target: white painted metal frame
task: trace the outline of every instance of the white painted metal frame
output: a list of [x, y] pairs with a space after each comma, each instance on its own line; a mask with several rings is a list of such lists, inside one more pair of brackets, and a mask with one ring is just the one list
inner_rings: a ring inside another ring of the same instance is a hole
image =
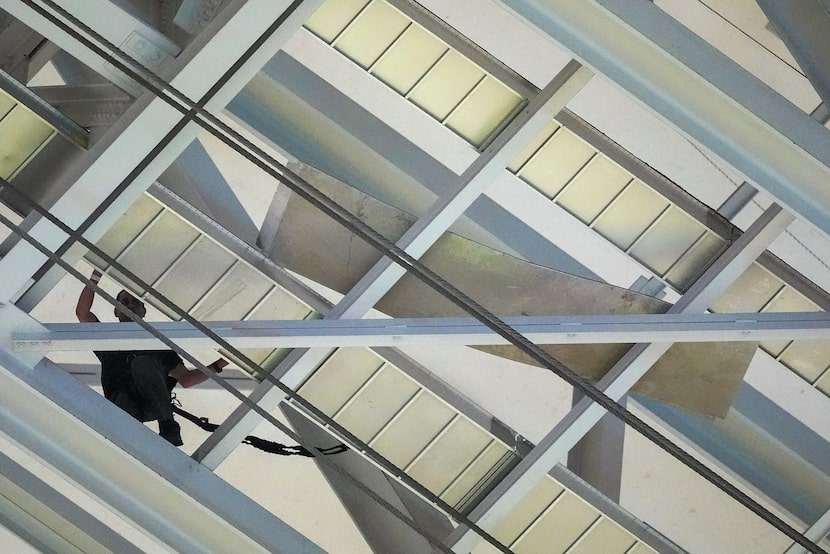
[[[676, 342], [757, 342], [769, 340], [830, 340], [830, 312], [789, 312], [734, 314], [663, 313], [662, 314], [553, 316], [504, 318], [507, 324], [536, 344], [578, 344]], [[206, 322], [205, 325], [237, 349], [247, 348], [392, 347], [447, 345], [505, 345], [509, 342], [473, 318], [397, 318], [393, 319], [342, 319]], [[68, 324], [45, 324], [46, 332], [12, 334], [12, 345], [15, 352], [93, 351], [148, 349], [162, 349], [166, 346], [134, 323], [72, 323]], [[157, 330], [186, 350], [215, 349], [215, 343], [185, 322], [164, 322], [153, 324]]]
[[[500, 134], [460, 177], [457, 189], [440, 199], [406, 232], [396, 245], [417, 259], [453, 224], [518, 153], [589, 80], [593, 73], [572, 61], [551, 82]], [[382, 258], [325, 317], [331, 319], [362, 317], [405, 274], [405, 270], [387, 258]], [[194, 453], [194, 457], [209, 467], [216, 468], [261, 419], [245, 406], [240, 406], [210, 438]], [[330, 350], [317, 349], [306, 351], [294, 350], [272, 374], [288, 386], [295, 387], [323, 360]], [[267, 410], [273, 410], [284, 397], [283, 393], [274, 389], [269, 381], [264, 381], [251, 396], [251, 400]]]
[[[147, 93], [140, 97], [110, 130], [66, 176], [65, 193], [50, 210], [53, 214], [72, 227], [80, 225], [162, 140], [182, 118], [181, 114], [159, 98]], [[200, 99], [246, 51], [290, 3], [286, 0], [276, 3], [271, 0], [233, 0], [219, 15], [169, 67], [162, 75], [177, 89], [192, 99]], [[197, 135], [200, 127], [191, 122], [149, 163], [112, 204], [107, 207], [85, 234], [89, 240], [96, 241], [135, 200], [160, 175]], [[224, 107], [296, 31], [322, 0], [306, 0], [205, 105], [206, 110], [216, 113]], [[0, 299], [5, 300], [15, 297], [45, 261], [44, 257], [25, 243], [18, 243], [0, 262], [0, 271], [5, 276], [0, 288]], [[72, 52], [82, 49], [75, 40], [44, 20], [17, 0], [0, 0], [0, 6], [25, 22], [29, 22], [62, 48]], [[40, 221], [30, 231], [35, 239], [56, 250], [66, 237], [48, 222]], [[75, 246], [66, 257], [73, 263], [80, 259], [86, 249]], [[83, 8], [93, 11], [100, 9], [99, 4], [83, 3], [75, 14], [84, 18]], [[133, 19], [122, 11], [111, 16]]]
[[0, 426], [9, 439], [47, 464], [176, 551], [237, 552], [323, 552], [318, 547], [216, 476], [157, 437], [154, 433], [113, 406], [102, 397], [49, 362], [43, 362], [33, 370], [3, 349], [0, 353]]
[[824, 184], [830, 181], [830, 150], [826, 146], [830, 137], [828, 131], [741, 67], [666, 14], [651, 2], [620, 0], [591, 0], [576, 2], [565, 0], [502, 0], [503, 4], [567, 49], [584, 63], [616, 84], [685, 133], [742, 172], [756, 185], [770, 194], [780, 204], [826, 234], [830, 236], [830, 192]]
[[68, 552], [117, 552], [125, 554], [138, 554], [143, 551], [22, 466], [4, 453], [0, 452], [0, 523], [41, 552], [60, 554]]
[[[583, 398], [536, 446], [519, 464], [470, 514], [470, 519], [486, 529], [490, 529], [522, 500], [537, 482], [558, 462], [565, 457], [572, 447], [606, 414], [606, 410], [588, 398]], [[670, 314], [704, 311], [767, 247], [793, 220], [792, 216], [774, 204], [753, 225], [747, 232], [734, 242], [704, 274], [692, 285], [687, 293], [669, 310]], [[671, 342], [655, 342], [648, 344], [638, 344], [632, 347], [598, 383], [597, 388], [614, 400], [619, 400], [671, 346]], [[478, 540], [477, 536], [463, 526], [459, 526], [446, 542], [456, 553], [469, 552]]]

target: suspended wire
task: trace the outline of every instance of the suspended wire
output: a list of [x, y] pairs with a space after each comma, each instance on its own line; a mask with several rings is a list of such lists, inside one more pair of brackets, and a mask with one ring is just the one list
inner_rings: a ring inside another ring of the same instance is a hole
[[[439, 539], [421, 527], [416, 520], [404, 514], [340, 466], [326, 459], [326, 452], [310, 444], [300, 435], [277, 419], [219, 376], [209, 368], [132, 311], [122, 305], [96, 283], [85, 276], [5, 216], [0, 213], [0, 222], [74, 277], [96, 292], [96, 294], [112, 305], [116, 306], [132, 320], [153, 336], [205, 374], [240, 401], [268, 422], [315, 456], [316, 461], [336, 473], [423, 537], [435, 547], [449, 554], [454, 553]], [[310, 405], [296, 393], [291, 398], [307, 409]], [[503, 552], [512, 553], [497, 542], [494, 546]], [[333, 420], [329, 426], [337, 427]], [[126, 273], [127, 278], [132, 278], [132, 274]], [[7, 190], [15, 190], [7, 185]], [[102, 251], [95, 251], [99, 256]]]
[[[252, 360], [184, 311], [178, 306], [82, 236], [78, 230], [73, 230], [21, 191], [7, 183], [6, 188], [12, 191], [37, 212], [65, 232], [69, 237], [62, 247], [64, 252], [73, 242], [77, 241], [142, 288], [155, 293], [155, 297], [180, 316], [239, 359], [260, 377], [270, 382], [307, 411], [324, 423], [344, 440], [422, 496], [433, 503], [460, 523], [464, 524], [501, 552], [513, 552], [457, 510], [408, 475], [402, 472], [388, 460], [294, 391], [262, 369]], [[296, 434], [212, 372], [146, 322], [137, 320], [132, 313], [131, 318], [153, 335], [237, 397], [244, 405], [253, 410], [310, 451], [315, 451], [314, 447], [305, 443]], [[82, 282], [90, 284], [89, 280], [59, 257], [58, 251], [52, 252], [3, 216], [0, 221]], [[331, 467], [386, 508], [396, 510], [339, 467], [318, 456], [318, 461]], [[28, 5], [74, 36], [74, 30], [65, 26], [47, 12], [23, 0]], [[418, 526], [415, 520], [403, 521], [432, 543], [437, 540]], [[116, 305], [115, 299], [105, 293], [97, 286], [92, 287], [109, 303]], [[437, 546], [441, 550], [450, 551], [439, 540]], [[63, 12], [61, 7], [49, 3], [55, 11]], [[75, 24], [84, 25], [75, 20]], [[85, 37], [75, 36], [80, 40]]]
[[424, 283], [480, 321], [536, 361], [582, 392], [589, 398], [630, 426], [649, 440], [796, 542], [815, 553], [828, 553], [739, 489], [673, 443], [649, 425], [598, 389], [592, 382], [577, 374], [436, 274], [323, 193], [292, 172], [264, 151], [150, 71], [51, 0], [40, 0], [46, 5], [111, 51], [129, 62], [132, 68], [30, 0], [20, 0], [48, 19], [141, 84], [151, 92], [297, 194], [411, 273], [420, 278]]

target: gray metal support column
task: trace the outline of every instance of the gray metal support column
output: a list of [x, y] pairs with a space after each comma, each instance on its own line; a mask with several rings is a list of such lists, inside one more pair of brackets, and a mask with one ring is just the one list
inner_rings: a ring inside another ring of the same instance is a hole
[[830, 103], [830, 69], [826, 63], [830, 58], [830, 16], [818, 0], [800, 0], [793, 2], [782, 2], [778, 0], [757, 0], [757, 2], [809, 80], [824, 103]]
[[[570, 451], [567, 458], [567, 467], [614, 502], [619, 503], [620, 498], [625, 429], [625, 424], [610, 414], [606, 414], [594, 426]], [[585, 395], [574, 389], [574, 406], [578, 403]], [[625, 405], [625, 397], [619, 402]]]

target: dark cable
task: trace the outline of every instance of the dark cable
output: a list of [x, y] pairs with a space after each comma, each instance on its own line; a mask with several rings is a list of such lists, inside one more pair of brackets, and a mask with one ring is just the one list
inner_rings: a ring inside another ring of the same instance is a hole
[[186, 115], [195, 111], [200, 115], [193, 120], [228, 146], [352, 232], [413, 274], [446, 298], [486, 325], [537, 362], [583, 392], [586, 396], [629, 425], [649, 440], [736, 500], [783, 533], [812, 552], [825, 553], [821, 548], [771, 512], [666, 438], [632, 413], [600, 391], [588, 380], [574, 372], [491, 313], [424, 266], [418, 261], [295, 174], [208, 112], [197, 106], [184, 95], [162, 80], [97, 33], [50, 0], [40, 0], [99, 42], [143, 71], [150, 80], [163, 83], [162, 88], [169, 90], [183, 103], [193, 106], [189, 111], [142, 75], [87, 39], [48, 12], [35, 5], [32, 0], [21, 0], [136, 80], [175, 109]]
[[[178, 314], [226, 349], [235, 355], [265, 380], [269, 381], [309, 412], [322, 421], [326, 422], [327, 426], [336, 431], [377, 463], [449, 514], [472, 529], [488, 542], [502, 552], [512, 552], [454, 508], [405, 473], [401, 473], [392, 463], [315, 407], [294, 391], [283, 384], [261, 369], [258, 365], [186, 313], [151, 287], [85, 239], [77, 230], [73, 230], [14, 187], [8, 187], [22, 197], [37, 211], [69, 235], [60, 251], [65, 252], [73, 242], [81, 242], [84, 246], [97, 254], [109, 264], [125, 274], [141, 287], [156, 293], [156, 297]], [[42, 15], [106, 58], [126, 73], [133, 74], [132, 70], [93, 44], [48, 12], [26, 0], [21, 0]], [[193, 114], [196, 110], [201, 114], [210, 114], [197, 106], [190, 111], [173, 101], [163, 93], [136, 75], [137, 79], [153, 89], [160, 98], [179, 111], [188, 119], [194, 119]], [[203, 371], [209, 374], [201, 364], [164, 337], [155, 335], [153, 328], [147, 330]], [[48, 250], [41, 250], [42, 245], [37, 246], [30, 236], [27, 240], [40, 250], [49, 258], [69, 271], [83, 282], [89, 282], [81, 275], [69, 270], [63, 261]], [[47, 0], [45, 3], [80, 27], [91, 30], [60, 7]], [[262, 411], [246, 397], [242, 396], [240, 401], [262, 415]], [[291, 433], [287, 429], [280, 427], [278, 421], [265, 417], [284, 432]], [[210, 130], [205, 123], [196, 118], [195, 122]], [[175, 129], [164, 138], [172, 139]], [[188, 103], [193, 104], [187, 97], [179, 93]], [[180, 129], [186, 121], [180, 121], [177, 125]], [[133, 60], [138, 65], [146, 72], [150, 71]], [[101, 295], [110, 302], [114, 302], [106, 295]], [[9, 221], [10, 229], [16, 227]], [[106, 43], [102, 36], [97, 39]], [[417, 532], [423, 534], [422, 530], [415, 528]], [[128, 184], [125, 179], [122, 185]], [[110, 48], [116, 48], [108, 43]], [[158, 145], [155, 150], [161, 150]]]
[[[2, 214], [0, 214], [0, 223], [7, 227], [78, 280], [91, 288], [101, 297], [113, 306], [119, 305], [122, 312], [157, 339], [208, 376], [236, 398], [278, 429], [312, 453], [314, 447], [306, 444], [304, 439], [228, 383], [214, 372], [133, 312], [119, 303], [96, 283], [83, 275], [77, 270]], [[447, 554], [453, 554], [451, 550], [440, 540], [422, 528], [415, 519], [404, 514], [339, 466], [329, 461], [322, 455], [315, 454], [317, 462], [336, 472], [348, 482], [414, 530], [434, 546]], [[311, 406], [312, 412], [316, 410], [304, 399], [292, 391], [290, 396], [304, 407]], [[343, 428], [333, 422], [329, 426], [338, 431]], [[512, 554], [511, 550], [501, 547], [500, 551]], [[350, 438], [351, 434], [344, 430], [345, 434]]]
[[[285, 445], [277, 442], [264, 439], [252, 435], [248, 435], [243, 439], [243, 443], [268, 453], [284, 456], [294, 456], [315, 457], [314, 452], [310, 451], [302, 445], [296, 446]], [[218, 424], [213, 423], [206, 417], [197, 416], [183, 409], [178, 401], [174, 399], [173, 411], [177, 414], [193, 423], [203, 430], [211, 433], [215, 431], [219, 428]], [[318, 452], [322, 455], [331, 455], [343, 453], [348, 451], [348, 447], [342, 443], [334, 446], [324, 448], [318, 447], [314, 447], [314, 451]]]

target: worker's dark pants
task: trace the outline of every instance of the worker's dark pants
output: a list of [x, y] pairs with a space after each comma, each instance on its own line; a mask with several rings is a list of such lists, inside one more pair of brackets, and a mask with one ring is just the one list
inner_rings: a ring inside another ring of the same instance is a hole
[[132, 358], [131, 367], [133, 379], [133, 386], [127, 391], [119, 392], [111, 401], [132, 416], [140, 421], [148, 421], [155, 420], [164, 421], [173, 419], [173, 413], [167, 381], [168, 371], [154, 355], [140, 355]]

